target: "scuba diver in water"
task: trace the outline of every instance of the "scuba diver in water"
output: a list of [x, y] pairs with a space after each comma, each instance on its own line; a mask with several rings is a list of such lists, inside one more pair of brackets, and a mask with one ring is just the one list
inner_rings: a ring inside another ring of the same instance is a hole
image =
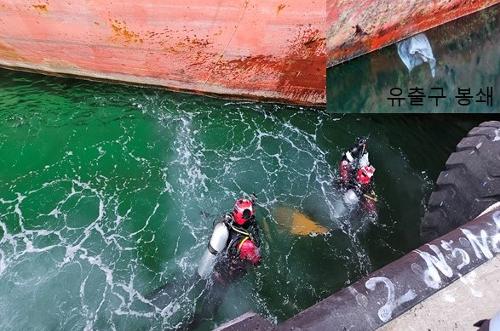
[[372, 178], [376, 169], [369, 162], [367, 147], [367, 138], [358, 138], [355, 145], [343, 154], [339, 164], [340, 182], [340, 187], [344, 193], [344, 203], [354, 205], [360, 200], [364, 210], [370, 213], [375, 213], [377, 199], [373, 189]]
[[214, 230], [206, 251], [200, 262], [198, 273], [201, 278], [207, 278], [213, 269], [215, 281], [225, 284], [245, 274], [249, 266], [256, 265], [260, 262], [260, 253], [259, 249], [260, 243], [259, 230], [256, 223], [254, 207], [255, 203], [255, 195], [252, 195], [250, 199], [244, 198], [237, 199], [232, 212], [225, 214], [219, 222], [214, 226]]
[[197, 278], [207, 282], [207, 292], [196, 306], [196, 313], [186, 329], [194, 329], [204, 321], [212, 319], [223, 301], [229, 285], [245, 275], [250, 268], [259, 264], [261, 259], [259, 247], [260, 243], [259, 229], [255, 220], [255, 195], [251, 194], [250, 198], [241, 198], [237, 199], [231, 212], [226, 214], [214, 225], [214, 229], [206, 250], [200, 262], [197, 272]]
[[260, 243], [259, 230], [256, 223], [254, 210], [255, 198], [249, 199], [244, 199], [240, 198], [236, 202], [233, 210], [230, 214], [226, 214], [222, 221], [228, 227], [229, 233], [229, 237], [225, 252], [218, 264], [215, 267], [215, 275], [218, 281], [224, 282], [228, 280], [234, 280], [244, 275], [249, 267], [253, 265], [255, 266], [259, 264], [261, 258], [259, 249]]
[[194, 315], [190, 320], [180, 324], [177, 328], [185, 330], [191, 330], [196, 328], [205, 321], [212, 319], [223, 301], [229, 285], [246, 274], [248, 269], [259, 264], [261, 257], [259, 248], [260, 244], [259, 230], [255, 218], [255, 202], [256, 198], [253, 194], [248, 198], [240, 198], [236, 200], [233, 210], [222, 217], [215, 223], [212, 235], [198, 266], [197, 272], [188, 278], [186, 286], [177, 287], [167, 284], [145, 296], [157, 306], [161, 307], [169, 307], [174, 299], [182, 294], [178, 292], [180, 288], [197, 288], [200, 293], [204, 291], [204, 295], [197, 294], [196, 305]]
[[261, 257], [259, 248], [260, 244], [259, 230], [255, 218], [255, 194], [248, 198], [240, 198], [236, 200], [233, 210], [225, 215], [215, 224], [214, 229], [206, 250], [200, 262], [197, 273], [200, 278], [208, 281], [211, 286], [209, 291], [200, 304], [201, 309], [190, 324], [189, 329], [194, 328], [205, 319], [212, 318], [223, 301], [229, 285], [245, 275], [250, 268], [259, 264]]

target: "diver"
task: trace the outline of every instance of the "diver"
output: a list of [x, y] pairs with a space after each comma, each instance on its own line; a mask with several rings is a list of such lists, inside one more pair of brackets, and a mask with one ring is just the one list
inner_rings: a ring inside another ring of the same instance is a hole
[[223, 301], [229, 285], [245, 275], [250, 268], [258, 265], [261, 259], [259, 230], [255, 218], [255, 202], [256, 198], [253, 193], [249, 198], [240, 198], [236, 200], [233, 210], [225, 215], [214, 225], [214, 229], [206, 250], [200, 262], [197, 274], [200, 278], [208, 281], [211, 285], [210, 289], [206, 296], [202, 298], [196, 315], [189, 325], [188, 329], [193, 329], [205, 320], [212, 318]]
[[240, 198], [236, 200], [233, 210], [229, 213], [225, 214], [214, 227], [213, 233], [204, 256], [203, 256], [198, 269], [198, 274], [203, 278], [207, 278], [211, 271], [214, 270], [214, 280], [224, 283], [227, 283], [243, 275], [251, 265], [258, 265], [260, 261], [260, 253], [259, 249], [260, 243], [259, 230], [255, 218], [255, 213], [254, 209], [255, 201], [255, 194], [248, 198]]
[[254, 207], [255, 199], [245, 199], [241, 198], [236, 201], [233, 211], [223, 217], [222, 221], [228, 228], [229, 232], [229, 236], [225, 250], [219, 261], [214, 268], [214, 280], [226, 285], [231, 282], [243, 276], [250, 267], [259, 264], [261, 258], [259, 248], [260, 244], [259, 231], [255, 219]]
[[344, 194], [344, 201], [348, 204], [354, 204], [361, 200], [363, 205], [368, 212], [373, 212], [375, 209], [375, 203], [377, 200], [373, 187], [372, 178], [376, 169], [370, 163], [367, 148], [367, 138], [362, 137], [357, 139], [356, 144], [343, 154], [339, 166], [339, 172], [340, 176], [339, 185]]
[[206, 321], [210, 321], [216, 313], [223, 301], [229, 285], [247, 273], [248, 269], [259, 264], [261, 257], [259, 248], [260, 244], [259, 230], [255, 218], [255, 204], [256, 198], [253, 193], [249, 198], [241, 198], [237, 199], [232, 211], [224, 215], [215, 223], [211, 238], [201, 259], [196, 273], [186, 277], [185, 285], [177, 286], [173, 283], [165, 285], [144, 296], [156, 306], [162, 309], [169, 306], [174, 298], [183, 296], [182, 289], [188, 289], [194, 293], [190, 296], [196, 297], [196, 304], [193, 316], [188, 318], [178, 325], [178, 329], [185, 330], [193, 330]]

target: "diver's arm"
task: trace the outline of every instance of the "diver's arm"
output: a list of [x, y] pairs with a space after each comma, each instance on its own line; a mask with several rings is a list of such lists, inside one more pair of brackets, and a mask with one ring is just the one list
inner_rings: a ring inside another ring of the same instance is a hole
[[260, 247], [261, 242], [260, 235], [260, 230], [255, 220], [254, 219], [254, 224], [249, 229], [249, 231], [252, 237], [252, 239], [257, 247]]
[[349, 163], [353, 163], [354, 162], [358, 159], [362, 157], [362, 156], [366, 151], [366, 145], [363, 143], [357, 143], [357, 144], [353, 146], [346, 152], [344, 154], [342, 159], [348, 161]]

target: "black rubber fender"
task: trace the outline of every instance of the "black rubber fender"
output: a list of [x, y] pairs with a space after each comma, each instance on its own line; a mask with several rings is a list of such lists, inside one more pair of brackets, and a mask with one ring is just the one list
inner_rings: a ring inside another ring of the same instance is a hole
[[500, 121], [487, 121], [470, 130], [466, 137], [461, 140], [456, 148], [456, 152], [452, 153], [446, 162], [445, 170], [441, 172], [436, 182], [436, 187], [430, 196], [426, 211], [420, 227], [421, 238], [425, 243], [440, 236], [475, 218], [487, 208], [496, 202], [500, 201]]

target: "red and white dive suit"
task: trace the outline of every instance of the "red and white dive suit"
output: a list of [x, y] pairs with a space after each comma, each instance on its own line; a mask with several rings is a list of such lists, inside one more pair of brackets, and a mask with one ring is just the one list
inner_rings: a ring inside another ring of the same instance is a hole
[[361, 140], [356, 145], [344, 153], [339, 164], [340, 184], [341, 189], [347, 194], [355, 194], [362, 203], [363, 208], [369, 212], [375, 212], [376, 208], [375, 204], [377, 200], [373, 188], [372, 178], [376, 169], [369, 163], [368, 154], [365, 140]]
[[260, 244], [259, 231], [255, 219], [255, 213], [254, 208], [255, 200], [241, 198], [236, 201], [233, 211], [227, 214], [215, 225], [214, 230], [206, 251], [200, 262], [198, 273], [202, 278], [207, 278], [214, 269], [215, 280], [221, 282], [228, 282], [243, 275], [250, 266], [259, 264], [261, 258], [259, 248]]

